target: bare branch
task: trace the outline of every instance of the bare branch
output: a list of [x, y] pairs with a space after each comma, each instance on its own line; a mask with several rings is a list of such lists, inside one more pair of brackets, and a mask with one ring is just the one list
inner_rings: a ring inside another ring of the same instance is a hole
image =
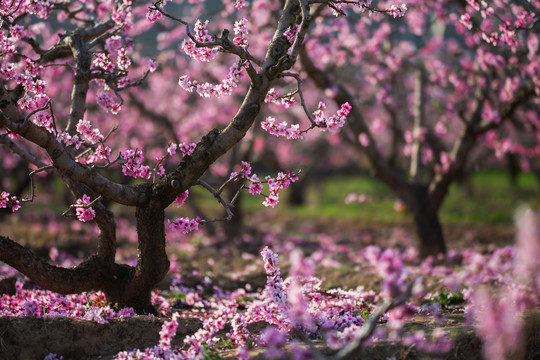
[[55, 168], [51, 165], [48, 165], [34, 170], [30, 172], [29, 177], [30, 177], [30, 181], [31, 191], [30, 198], [26, 198], [22, 199], [22, 202], [32, 202], [35, 196], [35, 185], [33, 180], [33, 176], [37, 173], [43, 171], [50, 170], [54, 170], [51, 172], [57, 173]]
[[[210, 185], [204, 181], [200, 179], [199, 179], [197, 183], [197, 184], [202, 186], [207, 190], [212, 193], [215, 198], [217, 199], [220, 204], [222, 204], [225, 209], [227, 213], [227, 217], [218, 219], [211, 220], [211, 223], [212, 222], [221, 221], [228, 221], [232, 219], [234, 215], [231, 209], [234, 205], [225, 201], [220, 195], [222, 190], [220, 187], [221, 191], [217, 191]], [[206, 220], [203, 222], [210, 222]]]
[[29, 153], [20, 147], [8, 137], [8, 134], [2, 134], [0, 137], [0, 143], [5, 145], [14, 153], [18, 155], [25, 161], [28, 163], [33, 164], [39, 167], [49, 166], [43, 162], [33, 155]]

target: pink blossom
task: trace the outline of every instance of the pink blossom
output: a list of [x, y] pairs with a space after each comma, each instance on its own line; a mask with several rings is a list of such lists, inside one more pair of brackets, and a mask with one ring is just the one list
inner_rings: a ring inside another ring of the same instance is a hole
[[77, 205], [79, 205], [80, 206], [76, 208], [76, 214], [79, 220], [79, 221], [86, 222], [91, 220], [95, 218], [95, 212], [93, 208], [88, 206], [91, 202], [91, 201], [90, 197], [85, 194], [84, 194], [82, 198], [77, 199]]
[[[216, 47], [211, 48], [207, 47], [197, 47], [194, 41], [190, 39], [185, 39], [181, 46], [185, 53], [194, 59], [198, 61], [208, 62], [214, 59], [218, 52], [218, 48]], [[203, 43], [212, 41], [212, 38], [209, 34], [206, 28], [208, 24], [208, 19], [204, 22], [197, 20], [194, 27], [195, 35], [196, 40]]]
[[182, 206], [189, 195], [189, 191], [187, 190], [180, 194], [174, 201], [174, 203], [178, 208]]
[[154, 9], [149, 8], [146, 16], [148, 21], [152, 23], [156, 22], [157, 21], [161, 18], [161, 13], [158, 11]]
[[397, 7], [394, 3], [387, 12], [395, 18], [398, 17], [403, 17], [405, 14], [407, 10], [407, 8], [406, 4], [403, 4], [399, 7]]
[[0, 208], [7, 208], [11, 207], [12, 212], [14, 212], [20, 209], [20, 203], [16, 196], [11, 196], [11, 198], [10, 199], [10, 194], [7, 192], [3, 191], [0, 195]]
[[248, 21], [247, 18], [243, 18], [240, 20], [235, 22], [234, 27], [234, 31], [235, 35], [238, 35], [233, 39], [234, 45], [242, 47], [247, 48], [248, 44], [247, 36], [248, 34], [247, 25]]
[[84, 120], [80, 119], [76, 127], [77, 131], [81, 134], [82, 138], [91, 144], [95, 144], [98, 142], [102, 141], [104, 138], [102, 134], [100, 133], [99, 129], [95, 128], [93, 130], [92, 126], [88, 120]]
[[153, 59], [149, 59], [148, 62], [148, 71], [152, 73], [156, 71], [157, 67], [156, 61]]
[[246, 2], [244, 1], [246, 0], [235, 0], [234, 5], [236, 9], [240, 10], [247, 6]]
[[180, 232], [184, 234], [197, 230], [202, 220], [198, 217], [194, 219], [190, 219], [187, 217], [182, 218], [177, 218], [172, 221], [168, 221], [169, 225], [169, 229], [175, 232]]
[[472, 25], [471, 21], [471, 17], [470, 16], [467, 12], [460, 17], [460, 21], [467, 29], [471, 30], [473, 25]]

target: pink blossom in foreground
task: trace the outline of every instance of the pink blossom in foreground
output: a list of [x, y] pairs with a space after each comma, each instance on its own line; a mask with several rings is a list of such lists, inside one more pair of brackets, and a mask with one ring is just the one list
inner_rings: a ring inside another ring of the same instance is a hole
[[245, 17], [240, 20], [235, 22], [234, 27], [234, 32], [237, 36], [233, 39], [233, 43], [237, 46], [244, 47], [242, 48], [247, 48], [248, 44], [248, 40], [247, 37], [248, 33], [247, 26], [248, 21]]
[[407, 12], [407, 8], [406, 4], [403, 4], [399, 7], [398, 7], [394, 4], [393, 4], [388, 11], [389, 14], [395, 18], [397, 17], [401, 17], [405, 16], [406, 10]]
[[91, 220], [95, 218], [95, 212], [93, 208], [91, 207], [87, 207], [91, 202], [91, 201], [90, 197], [85, 194], [84, 194], [82, 198], [78, 199], [77, 200], [77, 205], [84, 206], [86, 207], [77, 207], [76, 210], [76, 214], [79, 220], [83, 222], [86, 222]]
[[214, 96], [218, 97], [224, 95], [231, 95], [233, 90], [237, 87], [239, 82], [243, 75], [243, 68], [249, 65], [243, 61], [240, 65], [235, 62], [230, 68], [227, 77], [218, 84], [213, 84], [206, 82], [201, 84], [195, 80], [191, 80], [190, 76], [184, 75], [180, 77], [178, 83], [183, 89], [189, 92], [196, 91], [199, 96], [206, 97]]
[[178, 208], [182, 206], [189, 195], [189, 191], [187, 190], [180, 194], [174, 201], [174, 203]]
[[144, 178], [149, 179], [151, 175], [150, 167], [142, 164], [144, 159], [142, 151], [130, 149], [128, 149], [121, 154], [123, 159], [122, 171], [124, 175], [129, 176], [136, 178]]
[[0, 195], [0, 208], [7, 208], [11, 207], [12, 212], [14, 212], [20, 209], [20, 203], [16, 196], [11, 196], [10, 198], [10, 194], [7, 192], [3, 191]]
[[[185, 39], [181, 46], [185, 53], [194, 59], [198, 61], [208, 62], [214, 59], [218, 52], [218, 47], [197, 47], [195, 42], [190, 39]], [[195, 35], [194, 35], [197, 41], [202, 43], [207, 42], [211, 42], [212, 38], [209, 34], [206, 28], [208, 24], [208, 20], [202, 22], [201, 20], [197, 20], [194, 27]]]
[[78, 135], [74, 135], [72, 136], [70, 135], [66, 132], [62, 132], [56, 137], [59, 141], [67, 146], [69, 146], [74, 145], [76, 149], [79, 149], [81, 145], [81, 142]]
[[175, 232], [180, 232], [184, 234], [197, 230], [199, 228], [199, 224], [203, 221], [198, 217], [194, 219], [190, 219], [187, 217], [182, 218], [177, 218], [172, 221], [168, 220], [169, 225], [169, 229]]
[[92, 128], [90, 121], [81, 119], [77, 124], [76, 129], [82, 137], [86, 141], [91, 144], [95, 144], [101, 141], [105, 138], [104, 137], [97, 128]]

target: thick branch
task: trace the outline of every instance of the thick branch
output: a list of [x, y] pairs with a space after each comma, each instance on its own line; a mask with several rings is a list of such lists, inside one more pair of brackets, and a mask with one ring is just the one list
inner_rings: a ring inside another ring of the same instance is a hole
[[97, 170], [85, 165], [79, 163], [74, 160], [73, 155], [66, 151], [66, 147], [57, 140], [55, 136], [43, 128], [39, 127], [31, 122], [27, 122], [23, 126], [24, 114], [20, 112], [17, 106], [17, 99], [12, 98], [11, 94], [5, 89], [0, 79], [0, 125], [4, 126], [28, 140], [46, 150], [54, 166], [62, 176], [84, 184], [95, 192], [103, 197], [128, 206], [145, 205], [148, 199], [141, 186], [128, 186], [119, 184], [109, 180], [100, 174]]
[[77, 122], [83, 118], [86, 111], [86, 99], [89, 88], [91, 59], [91, 55], [88, 51], [85, 43], [79, 33], [76, 33], [65, 38], [64, 39], [64, 43], [70, 47], [72, 53], [76, 63], [76, 67], [71, 96], [71, 104], [69, 121], [65, 131], [72, 135], [75, 133]]
[[90, 258], [75, 268], [71, 269], [66, 269], [51, 265], [42, 260], [28, 249], [6, 237], [0, 235], [0, 260], [11, 266], [27, 276], [39, 286], [62, 294], [77, 293], [94, 289], [103, 281], [100, 278], [100, 263], [97, 258]]

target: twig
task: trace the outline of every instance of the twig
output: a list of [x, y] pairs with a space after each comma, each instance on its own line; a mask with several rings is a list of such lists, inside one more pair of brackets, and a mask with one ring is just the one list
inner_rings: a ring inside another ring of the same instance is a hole
[[52, 165], [47, 165], [40, 168], [34, 170], [29, 173], [30, 180], [31, 186], [31, 191], [30, 198], [25, 198], [20, 201], [24, 202], [32, 202], [35, 196], [35, 184], [34, 186], [33, 176], [38, 172], [56, 168]]
[[10, 138], [9, 140], [8, 134], [2, 134], [0, 137], [0, 143], [8, 146], [12, 152], [18, 155], [24, 160], [29, 163], [33, 164], [39, 167], [47, 166], [47, 164], [43, 162], [33, 155], [27, 152], [16, 144]]
[[82, 208], [86, 209], [94, 205], [94, 204], [102, 199], [102, 196], [100, 195], [88, 204], [87, 205], [77, 204], [72, 204], [63, 214], [62, 212], [62, 216], [68, 216], [69, 212], [74, 209], [78, 208]]
[[[199, 42], [189, 29], [189, 24], [185, 21], [167, 13], [163, 9], [158, 6], [159, 2], [153, 2], [154, 7], [150, 9], [156, 10], [164, 16], [169, 18], [186, 26], [186, 32], [188, 37], [194, 42], [196, 47], [220, 47], [223, 51], [237, 55], [242, 59], [256, 64], [261, 67], [262, 61], [254, 57], [244, 48], [236, 45], [228, 39], [229, 31], [230, 30], [224, 29], [220, 37], [215, 37], [213, 41], [203, 42]], [[248, 70], [248, 74], [252, 80], [256, 80], [256, 74], [252, 71], [250, 71], [251, 66], [247, 68]]]
[[219, 203], [223, 205], [226, 211], [228, 216], [224, 218], [216, 219], [210, 221], [206, 220], [204, 222], [226, 221], [227, 221], [231, 220], [234, 215], [231, 209], [234, 205], [225, 201], [221, 196], [219, 191], [217, 191], [210, 185], [204, 181], [200, 179], [196, 182], [212, 193]]

